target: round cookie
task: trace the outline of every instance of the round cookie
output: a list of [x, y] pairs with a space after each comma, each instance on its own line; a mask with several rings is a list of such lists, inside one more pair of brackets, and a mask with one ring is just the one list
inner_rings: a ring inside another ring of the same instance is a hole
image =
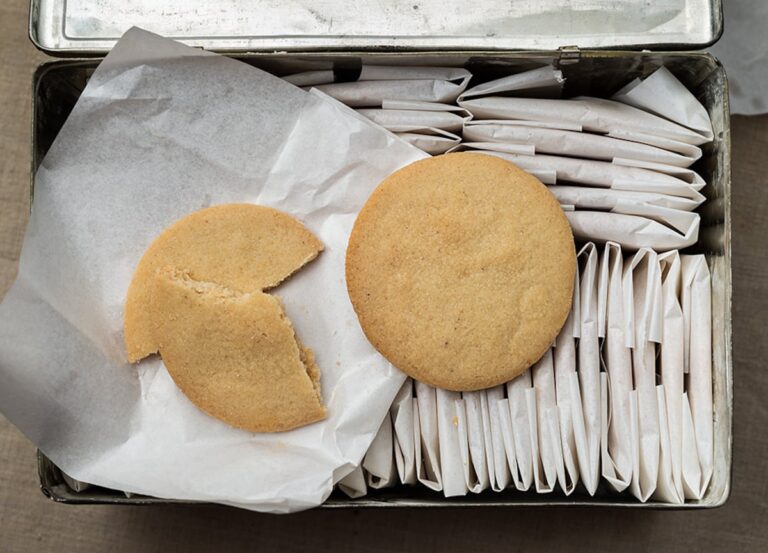
[[392, 174], [378, 186], [359, 214], [349, 240], [346, 261], [346, 276], [349, 295], [361, 325], [370, 342], [397, 367], [414, 378], [437, 387], [459, 391], [476, 390], [500, 384], [518, 376], [539, 359], [554, 341], [570, 310], [576, 266], [575, 248], [570, 226], [556, 199], [539, 180], [507, 161], [487, 155], [472, 153], [455, 153], [418, 161]]
[[318, 255], [323, 248], [322, 243], [298, 221], [287, 214], [272, 208], [250, 204], [222, 204], [197, 211], [175, 222], [154, 240], [141, 258], [130, 284], [125, 305], [124, 336], [129, 362], [135, 362], [158, 351], [158, 347], [146, 315], [149, 309], [151, 288], [156, 271], [168, 265], [188, 271], [193, 279], [215, 283], [239, 292], [260, 291], [276, 286]]

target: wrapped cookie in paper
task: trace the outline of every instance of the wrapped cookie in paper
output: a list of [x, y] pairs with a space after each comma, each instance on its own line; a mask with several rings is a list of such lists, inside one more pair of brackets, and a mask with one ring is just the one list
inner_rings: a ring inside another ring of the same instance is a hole
[[678, 215], [688, 220], [690, 224], [681, 231], [666, 224], [664, 209], [653, 206], [638, 206], [642, 209], [633, 208], [633, 212], [639, 215], [614, 212], [571, 210], [566, 209], [565, 214], [570, 224], [575, 237], [580, 240], [589, 240], [600, 242], [614, 241], [627, 250], [636, 250], [642, 248], [651, 248], [660, 251], [686, 247], [695, 243], [698, 237], [700, 221], [698, 214], [694, 213], [680, 212], [673, 213], [676, 221]]
[[[490, 431], [490, 421], [487, 409], [487, 398], [482, 390], [481, 391], [467, 392], [462, 393], [462, 400], [457, 403], [459, 442], [462, 463], [464, 467], [464, 476], [467, 489], [473, 493], [479, 493], [490, 486], [490, 479], [494, 468], [488, 464], [494, 460], [487, 455], [486, 444], [486, 433]], [[483, 411], [483, 404], [485, 404], [485, 417]]]
[[394, 459], [394, 450], [392, 422], [388, 414], [384, 419], [362, 462], [362, 467], [365, 473], [368, 486], [373, 489], [383, 488], [395, 485], [398, 481]]
[[681, 299], [684, 321], [684, 355], [686, 374], [686, 394], [683, 407], [683, 482], [686, 498], [699, 499], [704, 495], [712, 476], [713, 468], [714, 443], [713, 431], [712, 364], [711, 289], [711, 277], [704, 255], [682, 255], [681, 259], [682, 269], [682, 286]]
[[623, 290], [623, 258], [621, 246], [613, 241], [605, 244], [600, 266], [600, 288], [604, 289], [605, 305], [605, 341], [603, 347], [603, 359], [606, 370], [606, 379], [602, 391], [609, 393], [601, 395], [602, 411], [602, 433], [601, 437], [602, 467], [601, 474], [616, 491], [621, 492], [629, 486], [633, 472], [630, 397], [633, 386], [631, 348], [632, 341], [628, 335], [624, 302], [625, 298]]
[[573, 412], [575, 408], [572, 403], [579, 400], [578, 396], [571, 396], [571, 383], [573, 379], [578, 380], [576, 373], [576, 340], [580, 334], [580, 294], [578, 273], [575, 277], [572, 308], [564, 325], [557, 337], [553, 351], [556, 398], [562, 457], [565, 471], [559, 483], [561, 488], [566, 495], [571, 495], [579, 481], [579, 469], [573, 422], [574, 416]]
[[443, 489], [440, 459], [439, 438], [436, 391], [433, 387], [414, 380], [415, 397], [414, 402], [416, 409], [414, 413], [414, 431], [419, 437], [419, 441], [415, 451], [416, 461], [416, 475], [419, 482], [432, 490], [439, 491]]
[[[504, 444], [502, 418], [501, 408], [506, 408], [506, 402], [504, 399], [504, 385], [489, 388], [485, 391], [490, 420], [491, 433], [490, 431], [491, 454], [493, 461], [493, 472], [491, 476], [491, 488], [495, 491], [500, 491], [505, 489], [510, 485], [511, 479], [511, 474]], [[486, 448], [488, 443], [486, 438]]]
[[570, 205], [576, 209], [587, 210], [613, 211], [622, 206], [642, 205], [651, 206], [686, 212], [692, 212], [704, 201], [652, 192], [640, 192], [625, 190], [619, 190], [595, 187], [562, 185], [549, 185], [549, 189], [562, 205]]
[[464, 496], [468, 490], [464, 472], [461, 449], [459, 410], [464, 409], [460, 393], [436, 388], [436, 399], [439, 453], [444, 497]]
[[506, 409], [501, 410], [501, 418], [504, 444], [511, 475], [516, 489], [523, 491], [528, 490], [533, 482], [533, 441], [537, 436], [530, 434], [533, 423], [531, 419], [535, 416], [535, 392], [531, 384], [530, 369], [506, 384], [507, 398], [500, 403], [506, 404]]
[[666, 456], [669, 460], [667, 467], [663, 462], [660, 467], [659, 483], [656, 495], [665, 502], [682, 503], [684, 499], [682, 472], [684, 377], [684, 339], [685, 331], [683, 314], [680, 298], [682, 265], [679, 253], [676, 250], [659, 255], [659, 262], [662, 276], [663, 336], [660, 348], [660, 379], [664, 392], [663, 403], [664, 409], [659, 409], [664, 418], [660, 423], [662, 431], [666, 430], [666, 438], [662, 435], [662, 446], [668, 441]]
[[550, 66], [545, 66], [539, 68], [510, 75], [480, 84], [466, 91], [459, 96], [458, 102], [462, 102], [468, 99], [491, 95], [522, 96], [533, 98], [559, 98], [565, 81], [561, 71]]
[[554, 362], [552, 349], [549, 349], [539, 361], [531, 369], [533, 383], [536, 394], [536, 423], [538, 451], [538, 458], [535, 462], [539, 469], [534, 473], [537, 493], [547, 493], [553, 491], [558, 481], [562, 483], [566, 481], [561, 442], [555, 386]]
[[660, 443], [658, 402], [656, 386], [656, 349], [662, 338], [663, 325], [661, 275], [657, 255], [652, 249], [643, 248], [636, 253], [624, 267], [623, 285], [627, 335], [632, 341], [632, 354], [634, 393], [631, 399], [632, 407], [637, 416], [632, 418], [634, 443], [636, 449], [634, 470], [630, 490], [641, 501], [647, 501], [656, 488], [659, 466], [659, 453]]
[[367, 495], [368, 491], [366, 480], [366, 475], [362, 467], [363, 466], [358, 466], [351, 472], [338, 482], [337, 487], [350, 498], [359, 498]]
[[475, 119], [504, 119], [549, 122], [559, 122], [580, 126], [583, 131], [597, 133], [666, 148], [677, 143], [699, 145], [711, 140], [693, 130], [648, 112], [617, 101], [590, 97], [578, 97], [570, 99], [545, 99], [490, 96], [463, 100], [458, 103], [471, 112]]
[[712, 124], [706, 109], [680, 81], [665, 67], [661, 67], [645, 78], [633, 80], [614, 95], [612, 99], [644, 110], [658, 115], [688, 128], [699, 134], [706, 143], [713, 139]]
[[679, 494], [675, 485], [672, 464], [672, 452], [670, 432], [668, 420], [668, 413], [666, 407], [666, 394], [664, 389], [664, 385], [658, 385], [656, 389], [657, 395], [658, 416], [659, 424], [659, 465], [657, 483], [652, 497], [661, 501], [672, 504], [680, 504], [684, 503], [683, 496]]
[[396, 134], [399, 138], [430, 155], [437, 155], [445, 153], [459, 145], [461, 141], [461, 137], [452, 133], [434, 128], [420, 129], [409, 132], [400, 132]]
[[626, 165], [633, 165], [637, 160], [680, 167], [688, 167], [701, 157], [701, 150], [695, 146], [690, 146], [690, 152], [685, 155], [654, 146], [608, 136], [549, 127], [542, 123], [515, 120], [501, 121], [491, 121], [476, 120], [467, 122], [463, 131], [464, 140], [468, 142], [495, 142], [533, 145], [535, 153], [561, 155], [607, 161], [621, 161]]
[[413, 385], [412, 379], [407, 378], [394, 400], [390, 409], [390, 415], [394, 434], [393, 439], [394, 457], [398, 475], [401, 483], [406, 484], [416, 484], [416, 456], [415, 449], [418, 442], [415, 431]]
[[[587, 243], [578, 254], [580, 268], [579, 275], [580, 305], [580, 336], [578, 344], [577, 370], [581, 401], [582, 421], [574, 421], [574, 426], [577, 430], [576, 442], [581, 478], [590, 495], [594, 494], [599, 483], [600, 465], [600, 435], [601, 431], [600, 408], [600, 360], [598, 326], [598, 255], [596, 246], [592, 243]], [[584, 432], [582, 437], [579, 430], [582, 423]]]
[[[705, 185], [705, 181], [696, 173], [689, 169], [641, 162], [636, 162], [635, 166], [624, 165], [623, 161], [609, 162], [571, 158], [563, 156], [539, 155], [531, 155], [524, 149], [533, 149], [528, 145], [469, 142], [462, 144], [461, 149], [481, 150], [489, 154], [508, 160], [534, 175], [546, 184], [573, 183], [622, 190], [630, 190], [640, 192], [650, 192], [678, 196], [702, 202], [704, 198], [699, 192]], [[515, 153], [514, 148], [520, 149], [524, 153]]]
[[395, 101], [384, 101], [381, 108], [361, 108], [356, 111], [376, 123], [393, 132], [404, 132], [417, 131], [423, 129], [438, 129], [454, 133], [460, 133], [466, 121], [471, 118], [471, 114], [462, 108], [453, 105], [430, 102], [408, 101]]
[[396, 134], [402, 139], [431, 155], [437, 155], [448, 151], [456, 147], [462, 139], [457, 133], [461, 132], [464, 124], [471, 116], [466, 110], [457, 106], [433, 102], [398, 100], [391, 100], [382, 102], [382, 108], [369, 108], [357, 109], [358, 113]]
[[381, 107], [383, 102], [389, 100], [402, 100], [447, 103], [453, 103], [465, 89], [471, 77], [471, 72], [461, 68], [439, 67], [411, 67], [364, 65], [357, 81], [316, 85], [317, 89], [351, 107]]

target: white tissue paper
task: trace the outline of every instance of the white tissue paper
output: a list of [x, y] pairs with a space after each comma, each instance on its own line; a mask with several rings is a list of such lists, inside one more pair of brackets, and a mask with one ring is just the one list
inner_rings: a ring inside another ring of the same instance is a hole
[[378, 431], [368, 449], [364, 457], [361, 465], [367, 477], [367, 485], [374, 490], [391, 486], [396, 483], [396, 474], [394, 458], [394, 444], [391, 418], [388, 414], [382, 422]]
[[660, 427], [662, 435], [662, 456], [665, 460], [660, 464], [659, 484], [655, 495], [662, 500], [672, 503], [682, 503], [684, 499], [682, 476], [682, 410], [684, 390], [684, 325], [683, 314], [679, 296], [681, 285], [681, 266], [680, 255], [676, 250], [658, 256], [662, 275], [663, 331], [663, 337], [660, 349], [660, 380], [665, 394], [660, 403]]
[[491, 482], [491, 486], [494, 491], [500, 491], [506, 489], [510, 484], [511, 476], [505, 448], [503, 435], [502, 414], [501, 409], [506, 409], [506, 403], [503, 398], [504, 394], [504, 387], [501, 385], [486, 390], [486, 400], [488, 407], [490, 417], [491, 433], [491, 440], [493, 464], [493, 472]]
[[442, 475], [443, 491], [445, 497], [461, 496], [466, 494], [468, 488], [464, 472], [464, 466], [461, 449], [459, 410], [463, 408], [460, 393], [435, 388], [436, 395], [437, 417], [439, 456]]
[[[464, 468], [465, 481], [469, 492], [479, 493], [489, 487], [491, 475], [493, 471], [492, 458], [488, 457], [485, 445], [486, 433], [490, 431], [490, 423], [487, 408], [487, 398], [484, 391], [463, 392], [461, 405], [457, 405], [458, 423], [460, 438], [461, 457]], [[485, 415], [483, 408], [485, 404]]]
[[684, 126], [696, 132], [707, 142], [711, 141], [714, 136], [710, 119], [706, 109], [680, 81], [665, 67], [661, 67], [644, 79], [635, 79], [624, 87], [611, 98], [613, 99], [658, 115]]
[[456, 106], [433, 102], [398, 100], [384, 100], [381, 108], [369, 108], [357, 109], [358, 113], [370, 119], [377, 124], [395, 133], [404, 140], [431, 155], [444, 153], [458, 145], [462, 139], [457, 133], [461, 132], [465, 121], [471, 118], [471, 114]]
[[684, 316], [685, 348], [684, 361], [685, 365], [687, 394], [683, 407], [684, 459], [683, 476], [686, 498], [700, 499], [705, 492], [711, 478], [713, 470], [714, 441], [713, 432], [712, 370], [711, 281], [709, 268], [703, 255], [682, 255], [681, 259], [682, 269], [682, 286], [681, 303]]
[[494, 94], [515, 95], [522, 95], [535, 98], [559, 98], [565, 81], [561, 71], [549, 66], [544, 66], [539, 68], [507, 76], [480, 84], [462, 93], [458, 98], [459, 102], [472, 98]]
[[634, 390], [632, 398], [636, 414], [635, 445], [639, 454], [636, 458], [637, 463], [629, 489], [639, 500], [646, 501], [656, 489], [659, 466], [659, 415], [656, 385], [656, 346], [662, 339], [663, 325], [661, 277], [656, 251], [645, 248], [638, 251], [624, 267], [623, 285], [624, 291], [624, 307], [627, 337], [632, 340], [632, 355]]
[[704, 200], [699, 191], [706, 184], [699, 175], [688, 169], [669, 166], [650, 166], [644, 162], [636, 162], [637, 166], [628, 166], [618, 162], [608, 162], [538, 154], [533, 155], [510, 152], [509, 147], [525, 147], [525, 145], [469, 142], [462, 144], [462, 148], [481, 150], [512, 162], [536, 176], [546, 184], [575, 183], [621, 190], [630, 190], [640, 192], [651, 192], [684, 197], [695, 200]]
[[553, 491], [557, 482], [565, 481], [565, 470], [563, 462], [557, 406], [556, 399], [554, 365], [552, 350], [550, 348], [544, 355], [531, 369], [534, 387], [536, 394], [536, 419], [538, 451], [539, 455], [535, 461], [538, 465], [538, 472], [536, 480], [536, 489], [538, 493], [547, 493]]
[[364, 65], [357, 81], [325, 84], [317, 85], [317, 89], [352, 107], [381, 107], [383, 102], [390, 100], [402, 100], [447, 103], [454, 102], [465, 89], [471, 77], [471, 72], [461, 68], [439, 67], [411, 67]]
[[561, 442], [561, 450], [563, 458], [565, 473], [559, 481], [561, 488], [566, 495], [571, 495], [579, 481], [579, 468], [573, 420], [575, 416], [573, 402], [578, 401], [579, 397], [571, 397], [570, 384], [576, 374], [576, 340], [580, 334], [581, 323], [579, 279], [578, 272], [575, 278], [572, 307], [565, 324], [556, 339], [554, 351], [554, 362], [556, 398]]
[[436, 128], [451, 132], [460, 132], [466, 119], [471, 116], [464, 109], [445, 104], [422, 102], [398, 102], [384, 102], [383, 108], [363, 108], [356, 110], [362, 115], [370, 119], [374, 122], [393, 132], [405, 132], [424, 129]]
[[368, 490], [366, 482], [366, 476], [361, 466], [358, 466], [338, 482], [338, 488], [348, 496], [351, 498], [357, 498], [365, 496], [367, 494]]
[[578, 378], [581, 397], [584, 431], [584, 441], [580, 440], [578, 433], [576, 443], [582, 480], [590, 496], [594, 494], [598, 484], [600, 469], [600, 435], [601, 431], [600, 396], [600, 361], [598, 327], [598, 255], [596, 246], [592, 243], [588, 243], [579, 251], [580, 271], [579, 279], [581, 327], [578, 348]]
[[697, 132], [659, 116], [620, 102], [600, 98], [584, 97], [565, 99], [516, 98], [496, 96], [459, 101], [459, 105], [472, 113], [475, 119], [506, 119], [549, 122], [562, 122], [580, 126], [581, 130], [623, 138], [652, 145], [658, 145], [654, 137], [692, 145], [699, 145], [711, 140]]
[[419, 132], [400, 132], [395, 134], [400, 138], [417, 148], [431, 155], [438, 155], [447, 152], [458, 145], [462, 138], [452, 133], [436, 128], [419, 129]]
[[531, 385], [531, 377], [530, 370], [526, 370], [523, 374], [506, 384], [509, 419], [503, 417], [502, 424], [505, 436], [510, 440], [510, 447], [506, 450], [511, 467], [517, 467], [512, 472], [513, 480], [517, 489], [523, 491], [528, 490], [534, 480], [534, 447], [533, 442], [536, 438], [536, 434], [531, 431], [533, 427], [536, 414], [535, 409], [535, 392]]
[[416, 460], [417, 478], [420, 483], [435, 491], [442, 491], [443, 487], [440, 459], [436, 390], [432, 387], [418, 381], [414, 381], [416, 411], [414, 418], [415, 426], [414, 431], [418, 434], [420, 446], [416, 447]]
[[[224, 503], [262, 511], [285, 512], [317, 506], [330, 494], [333, 485], [359, 465], [404, 379], [365, 339], [347, 297], [343, 276], [346, 241], [356, 214], [376, 185], [387, 175], [425, 155], [326, 96], [305, 91], [240, 62], [185, 46], [132, 28], [99, 66], [37, 173], [33, 208], [23, 247], [17, 281], [0, 307], [0, 401], [4, 414], [66, 473], [77, 479], [115, 489], [161, 497]], [[229, 202], [252, 202], [271, 206], [297, 217], [326, 244], [324, 253], [273, 292], [280, 297], [301, 341], [315, 350], [329, 418], [316, 424], [280, 434], [255, 434], [235, 429], [202, 413], [177, 389], [158, 357], [133, 366], [126, 363], [122, 334], [124, 297], [133, 271], [147, 246], [167, 225], [202, 207]]]
[[686, 247], [695, 243], [698, 236], [699, 224], [697, 219], [684, 235], [665, 225], [647, 217], [598, 211], [566, 211], [565, 214], [568, 219], [575, 237], [580, 240], [593, 240], [600, 243], [612, 240], [620, 244], [624, 248], [630, 251], [646, 247], [652, 247], [660, 251]]
[[624, 308], [623, 273], [623, 260], [621, 246], [613, 242], [607, 242], [601, 261], [600, 286], [605, 288], [605, 341], [603, 347], [603, 357], [607, 375], [606, 386], [609, 396], [601, 397], [603, 406], [602, 455], [602, 475], [616, 491], [621, 492], [629, 486], [632, 476], [632, 450], [630, 416], [630, 396], [633, 388], [631, 349], [632, 340], [626, 334], [627, 327]]
[[390, 411], [394, 434], [393, 440], [395, 461], [400, 482], [404, 484], [416, 484], [416, 456], [415, 449], [418, 442], [415, 433], [413, 385], [412, 379], [408, 378], [399, 391], [392, 404]]
[[550, 185], [549, 189], [562, 205], [571, 205], [578, 209], [611, 211], [623, 205], [652, 206], [687, 212], [691, 212], [699, 206], [703, 200], [697, 200], [652, 192], [639, 192], [627, 190], [618, 190], [595, 187], [589, 187], [562, 185]]
[[608, 136], [549, 127], [531, 122], [513, 120], [492, 122], [480, 120], [466, 122], [463, 135], [466, 142], [506, 142], [520, 144], [528, 144], [534, 146], [536, 153], [552, 154], [607, 161], [622, 160], [629, 166], [634, 161], [644, 161], [681, 167], [688, 167], [701, 157], [701, 150], [695, 146], [685, 155], [646, 144], [615, 138]]

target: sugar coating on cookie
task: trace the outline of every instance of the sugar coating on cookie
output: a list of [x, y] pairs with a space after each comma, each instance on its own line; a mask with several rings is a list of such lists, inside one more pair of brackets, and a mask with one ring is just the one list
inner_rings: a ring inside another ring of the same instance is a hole
[[260, 291], [274, 287], [317, 256], [323, 248], [322, 243], [296, 219], [276, 209], [250, 204], [224, 204], [197, 211], [181, 219], [169, 227], [154, 240], [141, 258], [130, 284], [125, 305], [124, 336], [129, 362], [135, 362], [158, 351], [157, 344], [145, 315], [149, 306], [150, 288], [157, 270], [166, 266], [176, 267], [189, 272], [194, 279], [205, 282], [212, 282], [239, 292]]
[[149, 316], [163, 361], [174, 382], [191, 401], [205, 412], [233, 426], [255, 432], [273, 432], [291, 429], [324, 419], [326, 413], [320, 398], [319, 375], [312, 352], [297, 342], [293, 328], [277, 298], [261, 291], [238, 293], [217, 284], [193, 280], [188, 272], [169, 267], [155, 274]]
[[556, 199], [539, 180], [506, 160], [475, 153], [454, 153], [418, 161], [394, 173], [379, 185], [358, 215], [347, 248], [346, 277], [349, 296], [368, 340], [394, 365], [412, 377], [437, 387], [460, 391], [476, 390], [507, 382], [522, 373], [544, 354], [565, 322], [570, 309], [576, 266], [575, 245], [569, 224]]

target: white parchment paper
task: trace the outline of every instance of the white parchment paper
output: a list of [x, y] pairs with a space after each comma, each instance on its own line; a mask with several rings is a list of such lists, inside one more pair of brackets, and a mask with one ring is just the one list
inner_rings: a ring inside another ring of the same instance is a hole
[[661, 67], [644, 79], [635, 79], [614, 95], [613, 99], [661, 116], [695, 131], [707, 141], [711, 141], [714, 136], [710, 119], [706, 109], [686, 87], [665, 67]]
[[[5, 415], [66, 472], [77, 479], [112, 488], [162, 497], [227, 503], [263, 511], [286, 512], [319, 505], [337, 482], [361, 461], [404, 379], [365, 340], [346, 294], [343, 271], [346, 242], [357, 212], [382, 178], [425, 155], [326, 96], [308, 93], [240, 62], [184, 46], [137, 29], [131, 29], [98, 68], [37, 173], [33, 210], [22, 250], [18, 279], [0, 307], [0, 404]], [[281, 434], [255, 434], [236, 430], [202, 413], [178, 390], [157, 357], [132, 367], [125, 360], [122, 333], [124, 299], [131, 275], [146, 247], [167, 225], [197, 209], [226, 202], [253, 202], [281, 209], [300, 219], [326, 246], [319, 258], [273, 292], [281, 298], [302, 342], [315, 350], [329, 415], [325, 421]]]
[[564, 99], [515, 98], [497, 96], [491, 96], [475, 99], [460, 100], [458, 104], [471, 112], [476, 119], [507, 119], [531, 121], [559, 122], [580, 125], [582, 130], [614, 136], [658, 146], [652, 137], [658, 137], [688, 144], [699, 145], [708, 141], [707, 137], [671, 121], [621, 102], [599, 98], [583, 97]]
[[378, 107], [391, 100], [435, 102], [442, 103], [452, 103], [465, 89], [471, 77], [471, 73], [465, 69], [448, 67], [390, 66], [364, 65], [357, 81], [349, 82], [339, 82], [317, 85], [321, 91], [352, 107]]
[[682, 167], [688, 167], [701, 157], [702, 153], [698, 147], [691, 145], [689, 150], [685, 155], [654, 146], [604, 135], [554, 128], [524, 121], [514, 120], [491, 122], [481, 120], [467, 122], [463, 134], [466, 142], [496, 142], [534, 145], [536, 153], [553, 154], [608, 161], [622, 159], [629, 165], [636, 160]]
[[630, 401], [633, 386], [631, 348], [633, 339], [627, 335], [627, 326], [624, 306], [623, 275], [623, 259], [621, 246], [614, 242], [608, 242], [605, 246], [601, 264], [601, 281], [606, 289], [606, 334], [603, 350], [603, 359], [606, 367], [608, 395], [603, 401], [606, 417], [602, 455], [602, 476], [618, 491], [622, 491], [628, 487], [632, 478], [632, 448]]
[[480, 84], [466, 91], [459, 96], [458, 101], [461, 102], [467, 99], [499, 94], [517, 96], [522, 95], [532, 98], [559, 98], [565, 81], [561, 71], [549, 66], [544, 66], [539, 68], [507, 76]]

